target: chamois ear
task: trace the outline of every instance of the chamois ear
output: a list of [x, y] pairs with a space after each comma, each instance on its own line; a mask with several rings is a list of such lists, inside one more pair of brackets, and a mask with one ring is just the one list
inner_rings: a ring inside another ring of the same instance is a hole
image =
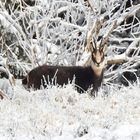
[[93, 38], [91, 42], [92, 44], [92, 52], [98, 51], [97, 50], [96, 41], [94, 37]]

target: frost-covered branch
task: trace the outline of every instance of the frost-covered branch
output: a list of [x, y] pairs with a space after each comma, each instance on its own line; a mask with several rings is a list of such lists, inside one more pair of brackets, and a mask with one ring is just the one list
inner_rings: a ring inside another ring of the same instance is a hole
[[[106, 1], [108, 0], [99, 1], [93, 0], [69, 1], [65, 0], [61, 1], [55, 1], [45, 0], [47, 1], [38, 0], [32, 3], [22, 0], [17, 1], [12, 1], [9, 3], [0, 2], [0, 29], [1, 27], [0, 36], [0, 44], [1, 48], [0, 52], [2, 53], [3, 57], [6, 57], [10, 66], [9, 68], [12, 73], [18, 73], [25, 75], [26, 72], [39, 65], [45, 64], [54, 65], [83, 65], [87, 58], [83, 55], [84, 50], [90, 50], [89, 41], [94, 37], [97, 42], [100, 42], [102, 37], [102, 43], [106, 44], [107, 48], [106, 55], [107, 63], [109, 66], [105, 73], [110, 80], [117, 78], [117, 74], [115, 73], [118, 69], [114, 69], [112, 66], [118, 64], [122, 71], [132, 69], [136, 66], [138, 66], [139, 54], [138, 40], [140, 35], [140, 17], [139, 19], [140, 4], [135, 0], [131, 1], [125, 0], [114, 0]], [[108, 75], [107, 73], [113, 73]], [[126, 68], [126, 64], [128, 65]]]

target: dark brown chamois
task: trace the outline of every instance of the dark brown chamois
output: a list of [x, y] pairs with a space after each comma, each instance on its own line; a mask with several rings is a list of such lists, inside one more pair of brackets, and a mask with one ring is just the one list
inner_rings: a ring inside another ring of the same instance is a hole
[[[97, 18], [94, 23], [90, 30], [87, 32], [86, 45], [86, 50], [91, 52], [91, 55], [87, 62], [84, 66], [73, 66], [69, 67], [63, 66], [54, 66], [46, 65], [40, 66], [30, 71], [26, 77], [22, 80], [22, 84], [26, 86], [27, 86], [27, 88], [33, 87], [34, 89], [38, 89], [42, 86], [46, 87], [48, 83], [56, 83], [60, 85], [66, 84], [70, 81], [75, 80], [75, 84], [79, 92], [84, 91], [85, 91], [90, 87], [92, 88], [92, 92], [98, 90], [98, 89], [101, 85], [103, 78], [104, 69], [105, 65], [104, 52], [107, 46], [109, 36], [112, 32], [117, 26], [117, 20], [113, 21], [110, 27], [102, 37], [102, 29], [100, 33], [100, 29], [101, 29], [103, 24], [106, 20]], [[101, 33], [101, 36], [98, 35]]]
[[[53, 81], [60, 85], [66, 84], [70, 81], [75, 80], [75, 84], [79, 92], [86, 90], [90, 87], [92, 87], [93, 90], [91, 91], [97, 91], [101, 84], [103, 77], [103, 71], [105, 63], [104, 62], [104, 46], [102, 43], [102, 38], [98, 45], [95, 44], [98, 44], [94, 41], [96, 40], [90, 42], [91, 47], [92, 49], [91, 54], [91, 58], [90, 65], [85, 67], [79, 66], [68, 66], [70, 67], [64, 66], [54, 66], [46, 65], [40, 66], [30, 71], [26, 77], [22, 80], [22, 84], [27, 86], [28, 88], [32, 87], [35, 89], [40, 89], [40, 88], [42, 84], [45, 88], [46, 87], [46, 83], [48, 84], [52, 82]], [[54, 81], [54, 76], [56, 78]]]

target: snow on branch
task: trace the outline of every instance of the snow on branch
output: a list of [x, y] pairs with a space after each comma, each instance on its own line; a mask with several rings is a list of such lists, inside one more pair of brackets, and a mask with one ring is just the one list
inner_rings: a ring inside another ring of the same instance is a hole
[[122, 13], [121, 15], [122, 16], [118, 18], [117, 21], [117, 25], [120, 25], [124, 20], [128, 19], [128, 18], [133, 16], [140, 11], [140, 4], [137, 5], [130, 8], [129, 7], [129, 11], [127, 12]]
[[[107, 48], [106, 55], [107, 65], [119, 65], [124, 70], [132, 68], [132, 70], [136, 64], [138, 67], [139, 53], [139, 47], [138, 43], [140, 32], [140, 19], [139, 17], [140, 5], [136, 0], [132, 1], [124, 0], [126, 1], [121, 0], [99, 1], [94, 0], [68, 1], [45, 1], [39, 0], [31, 4], [27, 4], [26, 1], [19, 0], [19, 1], [11, 2], [7, 8], [7, 3], [0, 2], [1, 11], [0, 9], [0, 25], [1, 30], [0, 35], [1, 42], [0, 43], [2, 49], [0, 51], [2, 52], [3, 56], [8, 58], [8, 62], [15, 71], [18, 69], [24, 73], [23, 75], [31, 69], [39, 65], [45, 64], [56, 65], [75, 65], [80, 64], [82, 65], [81, 61], [85, 62], [86, 57], [83, 57], [84, 50], [90, 51], [91, 49], [89, 44], [93, 36], [97, 42], [102, 40], [102, 44], [106, 44]], [[115, 76], [112, 79], [118, 75], [114, 73], [118, 70], [111, 67], [106, 72], [113, 73], [110, 77]], [[129, 66], [126, 69], [126, 64]]]

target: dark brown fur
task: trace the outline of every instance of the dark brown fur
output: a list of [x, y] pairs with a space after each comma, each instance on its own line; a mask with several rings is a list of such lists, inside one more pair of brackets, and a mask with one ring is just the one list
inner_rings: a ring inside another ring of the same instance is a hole
[[96, 45], [95, 40], [93, 43], [91, 40], [90, 44], [92, 49], [91, 52], [91, 60], [89, 66], [84, 67], [80, 66], [73, 66], [69, 67], [63, 66], [54, 66], [46, 65], [40, 66], [30, 71], [28, 75], [22, 80], [22, 84], [27, 86], [27, 88], [33, 87], [35, 89], [40, 89], [41, 85], [45, 86], [46, 88], [47, 84], [52, 84], [56, 83], [60, 85], [68, 84], [69, 81], [75, 80], [75, 84], [79, 92], [84, 91], [85, 91], [90, 87], [92, 87], [92, 91], [97, 91], [101, 84], [103, 77], [104, 60], [104, 47], [101, 39], [99, 46]]
[[[60, 85], [66, 84], [69, 82], [67, 81], [72, 81], [75, 76], [75, 83], [79, 88], [80, 86], [82, 90], [80, 90], [78, 87], [78, 91], [80, 92], [83, 90], [87, 90], [89, 87], [93, 86], [93, 88], [96, 92], [97, 91], [101, 84], [103, 77], [103, 73], [102, 71], [101, 76], [96, 76], [96, 75], [90, 66], [86, 67], [76, 66], [71, 67], [61, 66], [54, 66], [42, 65], [44, 66], [40, 66], [30, 71], [28, 75], [22, 80], [22, 84], [25, 85], [27, 85], [28, 88], [33, 87], [36, 89], [40, 89], [41, 84], [43, 84], [44, 87], [46, 87], [45, 83], [43, 79], [43, 75], [45, 78], [48, 85], [49, 81], [51, 84], [51, 80], [55, 77], [57, 78], [53, 80], [53, 84], [55, 80], [56, 80], [56, 84], [57, 83]], [[41, 82], [42, 81], [44, 82]]]

